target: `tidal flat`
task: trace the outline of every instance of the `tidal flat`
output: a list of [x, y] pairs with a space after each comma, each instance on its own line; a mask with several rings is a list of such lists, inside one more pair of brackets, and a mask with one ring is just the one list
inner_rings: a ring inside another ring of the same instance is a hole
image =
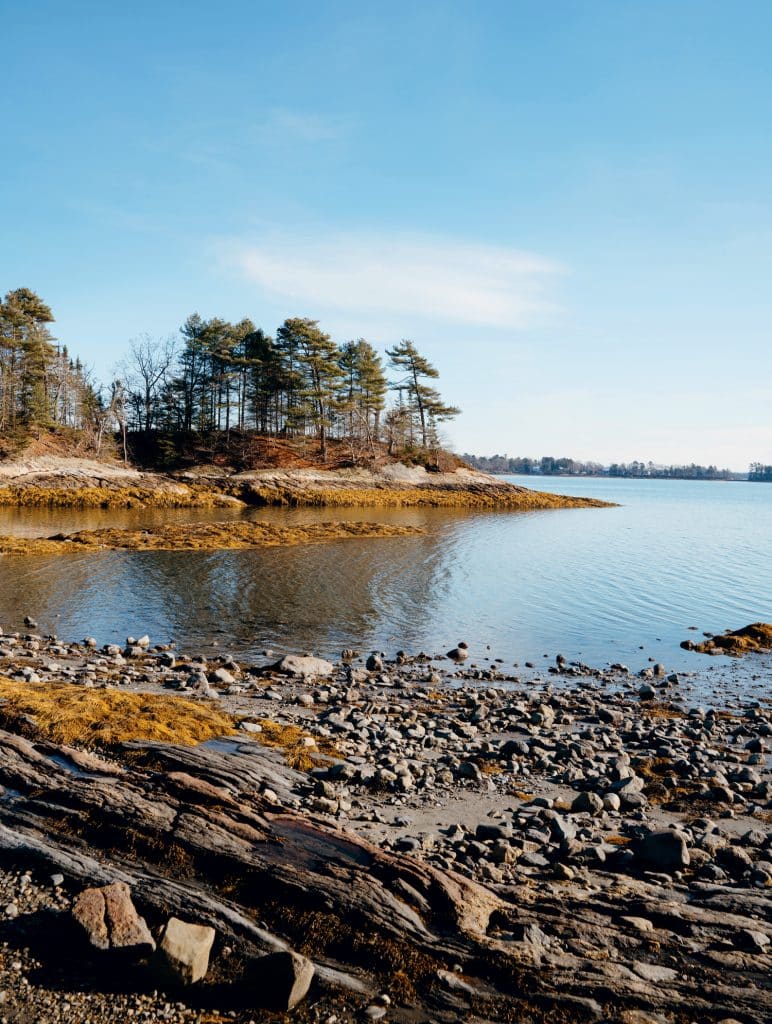
[[93, 550], [158, 551], [207, 551], [238, 550], [320, 543], [327, 541], [414, 536], [424, 533], [420, 528], [370, 522], [327, 522], [283, 527], [275, 524], [231, 521], [222, 522], [202, 522], [159, 525], [153, 528], [137, 529], [106, 528], [57, 534], [46, 538], [0, 536], [0, 554], [23, 555], [64, 555]]

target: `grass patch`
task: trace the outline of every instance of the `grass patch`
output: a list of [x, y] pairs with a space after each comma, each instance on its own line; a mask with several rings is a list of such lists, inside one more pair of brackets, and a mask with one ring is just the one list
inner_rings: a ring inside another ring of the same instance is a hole
[[156, 741], [187, 745], [193, 745], [235, 732], [235, 719], [215, 708], [180, 697], [87, 688], [65, 683], [27, 683], [0, 677], [0, 725], [8, 730], [68, 745], [76, 744], [87, 747], [109, 747], [136, 740]]
[[426, 532], [419, 528], [369, 522], [328, 522], [301, 526], [285, 527], [264, 523], [229, 521], [217, 523], [172, 524], [141, 530], [109, 528], [82, 531], [68, 535], [57, 534], [47, 538], [0, 537], [0, 553], [42, 555], [78, 553], [87, 550], [124, 550], [207, 551], [245, 549], [317, 543], [331, 540], [394, 537], [421, 535]]

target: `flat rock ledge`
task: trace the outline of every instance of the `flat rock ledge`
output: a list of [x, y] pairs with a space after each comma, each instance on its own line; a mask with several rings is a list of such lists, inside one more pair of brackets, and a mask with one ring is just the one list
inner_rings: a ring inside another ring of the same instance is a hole
[[[684, 865], [685, 847], [678, 835], [649, 836], [640, 846], [660, 875], [596, 872], [579, 880], [567, 873], [547, 883], [495, 888], [412, 856], [382, 848], [283, 797], [309, 786], [309, 777], [288, 767], [278, 752], [251, 742], [186, 747], [134, 743], [117, 754], [123, 770], [93, 754], [86, 769], [75, 766], [66, 748], [0, 731], [0, 855], [6, 863], [54, 872], [76, 894], [75, 917], [97, 937], [96, 946], [141, 945], [149, 952], [158, 937], [184, 961], [195, 962], [195, 950], [184, 953], [187, 937], [168, 918], [213, 929], [217, 937], [208, 976], [198, 986], [232, 984], [237, 1006], [267, 1006], [274, 983], [287, 1001], [279, 1008], [301, 1014], [310, 999], [337, 1005], [336, 1020], [457, 1021], [618, 1021], [627, 1024], [736, 1020], [761, 1024], [770, 1018], [769, 964], [770, 902], [764, 889], [675, 884], [665, 873]], [[571, 823], [557, 815], [552, 826], [570, 843]], [[40, 921], [40, 929], [51, 929], [50, 913]], [[26, 921], [27, 934], [34, 929], [34, 913]]]

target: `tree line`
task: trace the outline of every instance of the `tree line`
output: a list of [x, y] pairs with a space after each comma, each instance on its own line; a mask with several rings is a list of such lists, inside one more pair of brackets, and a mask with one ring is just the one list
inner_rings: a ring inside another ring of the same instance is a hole
[[764, 465], [759, 462], [751, 463], [748, 480], [755, 482], [772, 482], [772, 465]]
[[386, 362], [364, 337], [338, 344], [312, 318], [288, 318], [272, 336], [246, 318], [234, 323], [218, 318], [203, 319], [197, 312], [186, 318], [177, 337], [160, 340], [145, 336], [131, 341], [116, 377], [107, 388], [92, 383], [82, 366], [56, 344], [48, 326], [55, 320], [49, 307], [30, 289], [18, 289], [7, 294], [0, 307], [0, 431], [16, 425], [69, 426], [93, 432], [97, 449], [106, 430], [115, 429], [125, 437], [129, 432], [201, 434], [238, 431], [290, 438], [312, 436], [318, 440], [321, 459], [326, 460], [330, 439], [348, 440], [356, 453], [374, 452], [378, 444], [386, 443], [390, 452], [439, 446], [439, 425], [457, 415], [460, 409], [445, 402], [434, 384], [440, 373], [407, 339], [386, 350]]
[[558, 458], [547, 456], [538, 459], [497, 455], [480, 457], [466, 454], [462, 458], [475, 468], [491, 473], [522, 475], [604, 476], [617, 477], [668, 479], [721, 480], [744, 479], [743, 475], [711, 465], [707, 467], [695, 464], [683, 465], [659, 466], [651, 462], [613, 463], [607, 466], [594, 462], [585, 462], [564, 457]]

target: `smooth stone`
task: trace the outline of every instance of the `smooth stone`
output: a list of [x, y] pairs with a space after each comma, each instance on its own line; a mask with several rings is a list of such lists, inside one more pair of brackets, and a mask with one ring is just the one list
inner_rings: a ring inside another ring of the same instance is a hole
[[293, 677], [310, 678], [318, 676], [330, 676], [334, 670], [333, 664], [325, 659], [309, 656], [287, 655], [273, 666], [274, 670]]
[[164, 929], [157, 954], [157, 963], [163, 973], [168, 973], [176, 980], [186, 984], [193, 984], [205, 977], [208, 969], [210, 954], [215, 937], [215, 931], [212, 927], [184, 922], [176, 917], [171, 917]]

